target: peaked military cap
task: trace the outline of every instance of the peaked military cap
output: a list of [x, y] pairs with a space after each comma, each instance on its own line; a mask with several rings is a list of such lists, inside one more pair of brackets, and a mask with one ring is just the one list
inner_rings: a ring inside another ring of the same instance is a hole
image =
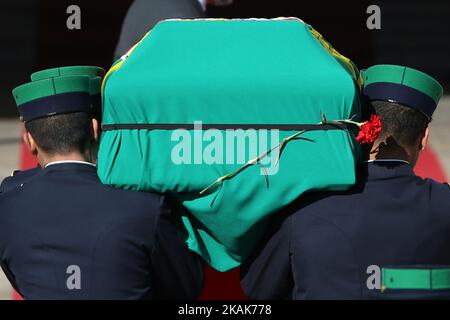
[[423, 72], [407, 67], [395, 65], [376, 65], [363, 71], [364, 83], [364, 89], [363, 93], [372, 101], [384, 101], [395, 102], [418, 110], [431, 119], [434, 112], [443, 94], [443, 89], [437, 80]]
[[102, 79], [105, 75], [105, 71], [103, 68], [94, 66], [66, 66], [64, 67], [60, 67], [48, 69], [36, 72], [31, 75], [31, 80], [36, 81], [54, 77], [65, 76], [89, 76], [91, 79], [90, 89], [91, 101], [93, 109], [93, 114], [97, 119], [101, 119], [101, 91]]
[[48, 69], [36, 72], [31, 75], [31, 80], [36, 81], [54, 77], [65, 76], [78, 76], [83, 75], [88, 76], [92, 78], [97, 77], [103, 78], [105, 74], [105, 70], [102, 68], [94, 66], [67, 66], [65, 67], [60, 67]]
[[24, 84], [18, 87], [13, 90], [13, 95], [21, 115], [25, 122], [40, 118], [61, 114], [77, 112], [91, 112], [91, 99], [90, 95], [91, 85], [90, 77], [86, 76], [60, 76], [36, 81]]

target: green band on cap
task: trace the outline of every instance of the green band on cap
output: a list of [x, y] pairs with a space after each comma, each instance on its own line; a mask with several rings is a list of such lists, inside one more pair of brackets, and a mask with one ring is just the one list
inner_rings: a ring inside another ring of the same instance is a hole
[[37, 81], [49, 78], [63, 76], [80, 76], [82, 75], [92, 77], [103, 77], [106, 71], [102, 68], [94, 66], [68, 66], [66, 67], [61, 67], [48, 69], [33, 73], [31, 76], [31, 81]]
[[397, 269], [383, 268], [382, 273], [382, 287], [386, 289], [416, 290], [435, 290], [450, 289], [450, 269]]
[[376, 83], [385, 82], [399, 84], [415, 89], [427, 95], [435, 101], [436, 105], [438, 104], [443, 94], [443, 89], [439, 82], [432, 77], [420, 71], [408, 67], [393, 65], [376, 65], [364, 71], [364, 85], [365, 87], [371, 84]]
[[31, 101], [42, 98], [54, 95], [73, 92], [90, 92], [90, 78], [87, 76], [65, 76], [61, 77], [50, 78], [28, 83], [15, 88], [12, 92], [17, 105], [19, 106]]
[[102, 78], [98, 77], [95, 77], [90, 79], [90, 95], [95, 95], [100, 94], [101, 90], [102, 82]]

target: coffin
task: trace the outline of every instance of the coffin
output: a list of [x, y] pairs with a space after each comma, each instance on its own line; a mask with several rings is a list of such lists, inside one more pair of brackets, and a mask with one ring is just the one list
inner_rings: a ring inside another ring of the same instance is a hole
[[[283, 19], [217, 20], [168, 20], [161, 22], [111, 68], [103, 84], [103, 128], [98, 163], [98, 174], [103, 183], [121, 188], [170, 194], [189, 211], [180, 217], [189, 236], [187, 241], [189, 248], [198, 253], [216, 270], [226, 271], [236, 267], [249, 255], [261, 238], [271, 216], [305, 192], [312, 190], [344, 190], [355, 183], [355, 166], [360, 152], [352, 131], [340, 126], [323, 125], [324, 115], [327, 120], [341, 120], [359, 116], [360, 110], [358, 71], [350, 61], [340, 55], [312, 28], [297, 18]], [[283, 139], [294, 136], [301, 139], [292, 139], [281, 147]], [[230, 179], [217, 180], [231, 173]]]

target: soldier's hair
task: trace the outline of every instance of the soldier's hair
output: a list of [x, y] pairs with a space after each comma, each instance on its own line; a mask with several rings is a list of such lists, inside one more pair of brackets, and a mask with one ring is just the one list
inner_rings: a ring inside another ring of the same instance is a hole
[[94, 140], [91, 122], [92, 116], [83, 112], [78, 112], [51, 116], [33, 120], [25, 123], [26, 130], [30, 133], [38, 146], [45, 152], [51, 155], [62, 154], [62, 155], [74, 152], [79, 152], [83, 154], [89, 149]]
[[382, 131], [380, 135], [380, 139], [385, 139], [391, 136], [401, 145], [413, 147], [423, 135], [430, 121], [424, 114], [412, 108], [396, 103], [384, 101], [372, 101], [371, 105], [373, 112], [381, 117], [382, 125]]

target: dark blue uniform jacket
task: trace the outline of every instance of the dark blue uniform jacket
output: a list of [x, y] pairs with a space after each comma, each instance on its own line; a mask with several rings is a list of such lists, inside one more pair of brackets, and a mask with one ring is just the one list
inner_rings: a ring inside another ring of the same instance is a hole
[[349, 192], [331, 193], [313, 193], [305, 194], [278, 214], [266, 239], [242, 268], [242, 287], [251, 298], [260, 299], [363, 299], [390, 297], [380, 292], [377, 268], [404, 266], [450, 266], [450, 189], [448, 185], [417, 177], [409, 164], [396, 161], [377, 161], [362, 166], [359, 171], [358, 183]]
[[174, 217], [168, 204], [162, 196], [154, 194], [122, 190], [103, 185], [98, 179], [95, 167], [87, 164], [67, 163], [51, 165], [17, 189], [0, 195], [0, 261], [2, 268], [15, 289], [27, 299], [194, 299], [199, 295], [203, 286], [203, 266], [199, 258], [185, 247], [183, 235], [175, 228]]

